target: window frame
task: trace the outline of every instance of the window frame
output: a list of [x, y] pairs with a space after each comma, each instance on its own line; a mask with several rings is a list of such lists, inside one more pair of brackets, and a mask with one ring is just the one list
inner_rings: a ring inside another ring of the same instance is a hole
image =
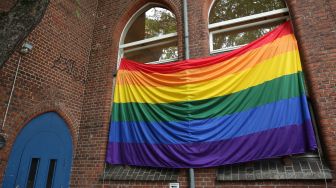
[[[223, 33], [244, 29], [256, 26], [263, 26], [261, 25], [272, 23], [283, 20], [284, 21], [289, 19], [290, 18], [289, 14], [289, 10], [287, 6], [286, 8], [283, 8], [265, 12], [237, 18], [219, 22], [213, 23], [212, 24], [208, 23], [209, 38], [209, 45], [210, 53], [211, 55], [219, 53], [231, 51], [239, 48], [246, 45], [246, 44], [242, 45], [232, 46], [233, 47], [222, 48], [214, 50], [213, 47], [213, 38], [214, 34]], [[219, 1], [217, 0], [213, 0], [210, 6], [208, 13], [208, 22], [210, 21], [210, 14], [216, 1]], [[267, 17], [279, 15], [280, 14], [286, 14], [288, 15], [267, 19]], [[255, 20], [259, 20], [261, 21], [253, 21]], [[251, 23], [245, 23], [248, 22], [251, 21]], [[223, 27], [228, 27], [226, 28], [221, 28]], [[262, 19], [266, 19], [265, 20], [260, 20]]]
[[[166, 34], [158, 36], [140, 40], [128, 43], [124, 43], [127, 34], [129, 30], [135, 21], [139, 16], [147, 11], [152, 8], [157, 7], [165, 9], [173, 13], [176, 19], [176, 15], [169, 9], [161, 4], [157, 3], [147, 3], [147, 4], [143, 6], [135, 12], [127, 22], [121, 34], [118, 47], [117, 69], [119, 69], [120, 64], [121, 60], [126, 52], [131, 52], [145, 49], [173, 42], [178, 41], [178, 35], [177, 31], [173, 33]], [[172, 58], [168, 59], [149, 62], [144, 63], [146, 64], [159, 64], [171, 62], [179, 60], [177, 56], [176, 58]], [[130, 47], [135, 47], [135, 48], [127, 50], [124, 49]], [[147, 45], [145, 46], [140, 46], [142, 45]]]

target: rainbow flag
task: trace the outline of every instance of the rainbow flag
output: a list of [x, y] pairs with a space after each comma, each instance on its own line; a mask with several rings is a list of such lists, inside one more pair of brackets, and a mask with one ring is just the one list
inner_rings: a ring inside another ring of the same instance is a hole
[[152, 65], [139, 63], [124, 59], [122, 60], [117, 76], [111, 119], [109, 141], [106, 161], [112, 164], [126, 164], [130, 165], [175, 168], [196, 168], [216, 166], [250, 161], [286, 155], [303, 153], [317, 148], [308, 107], [297, 43], [290, 26], [290, 22], [286, 22], [264, 36], [242, 48], [231, 52], [211, 57], [182, 61], [173, 63]]

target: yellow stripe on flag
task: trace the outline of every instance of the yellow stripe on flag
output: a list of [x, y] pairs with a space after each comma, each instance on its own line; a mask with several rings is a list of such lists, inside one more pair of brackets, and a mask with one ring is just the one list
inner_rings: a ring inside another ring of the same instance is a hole
[[[285, 75], [296, 73], [302, 70], [298, 51], [293, 51], [279, 55], [260, 63], [253, 67], [239, 72], [208, 81], [196, 83], [181, 85], [173, 87], [166, 86], [160, 87], [148, 87], [132, 85], [116, 85], [116, 92], [117, 94], [114, 99], [114, 102], [121, 103], [137, 102], [140, 103], [161, 103], [178, 102], [192, 100], [201, 100], [225, 95], [237, 92], [263, 83]], [[126, 93], [133, 93], [131, 95]]]

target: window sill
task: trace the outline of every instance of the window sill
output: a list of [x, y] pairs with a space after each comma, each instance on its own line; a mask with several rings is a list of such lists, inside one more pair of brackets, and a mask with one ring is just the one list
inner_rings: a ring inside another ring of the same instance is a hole
[[318, 157], [310, 157], [292, 157], [287, 160], [288, 162], [284, 162], [281, 158], [265, 160], [257, 161], [252, 163], [246, 164], [240, 164], [220, 167], [217, 172], [217, 181], [238, 181], [269, 180], [325, 180], [323, 179], [332, 180], [332, 173], [328, 166], [325, 164], [322, 165]]
[[110, 181], [108, 180], [117, 181], [150, 181], [177, 181], [179, 171], [176, 169], [165, 169], [145, 167], [138, 167], [118, 165], [111, 165], [107, 164], [103, 174], [100, 179], [101, 180], [105, 180]]

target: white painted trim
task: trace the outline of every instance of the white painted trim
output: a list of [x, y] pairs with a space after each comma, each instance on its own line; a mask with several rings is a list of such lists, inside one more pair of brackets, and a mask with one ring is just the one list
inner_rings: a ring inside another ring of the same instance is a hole
[[210, 3], [210, 7], [208, 11], [208, 24], [209, 22], [210, 18], [209, 20], [210, 16], [210, 13], [212, 9], [214, 4], [215, 4], [216, 0], [212, 0], [211, 5]]
[[288, 8], [281, 8], [283, 9], [279, 9], [275, 10], [252, 15], [238, 18], [229, 20], [227, 21], [218, 22], [218, 23], [209, 24], [208, 28], [211, 29], [217, 28], [219, 27], [228, 26], [230, 25], [239, 23], [249, 21], [266, 17], [271, 16], [278, 15], [276, 14], [286, 13], [289, 11]]
[[145, 49], [153, 47], [162, 45], [171, 43], [177, 41], [177, 39], [171, 39], [169, 40], [160, 42], [144, 46], [137, 47], [126, 50], [122, 50], [125, 52], [123, 53], [127, 53], [131, 52]]
[[215, 34], [228, 32], [237, 30], [242, 29], [248, 28], [250, 27], [257, 26], [274, 22], [282, 20], [285, 20], [289, 18], [289, 16], [281, 16], [283, 17], [279, 17], [271, 19], [260, 21], [242, 25], [240, 25], [228, 28], [212, 31], [209, 34], [209, 38], [210, 54], [213, 54], [223, 52], [231, 51], [235, 49], [237, 49], [243, 46], [245, 45], [243, 45], [235, 46], [227, 48], [224, 48], [213, 50], [213, 35]]
[[233, 46], [231, 47], [218, 49], [210, 51], [211, 54], [213, 54], [225, 52], [231, 51], [242, 47], [247, 45], [245, 44], [243, 45]]
[[213, 45], [213, 34], [211, 33], [209, 33], [209, 42], [210, 52], [211, 54], [213, 50], [214, 52]]
[[153, 42], [162, 40], [167, 39], [169, 39], [177, 36], [177, 35], [176, 31], [175, 33], [166, 34], [161, 36], [155, 37], [150, 38], [137, 41], [133, 42], [120, 45], [119, 48], [124, 48], [140, 45]]
[[180, 188], [179, 183], [169, 183], [169, 188], [179, 188], [179, 186]]
[[227, 32], [236, 30], [248, 28], [250, 27], [262, 25], [278, 21], [283, 20], [285, 20], [289, 17], [287, 16], [284, 16], [280, 17], [264, 20], [256, 22], [236, 26], [223, 29], [212, 31], [211, 30], [210, 34], [214, 34]]
[[172, 58], [168, 59], [162, 60], [150, 62], [144, 63], [147, 64], [161, 64], [171, 62], [176, 61], [179, 59], [177, 58]]

